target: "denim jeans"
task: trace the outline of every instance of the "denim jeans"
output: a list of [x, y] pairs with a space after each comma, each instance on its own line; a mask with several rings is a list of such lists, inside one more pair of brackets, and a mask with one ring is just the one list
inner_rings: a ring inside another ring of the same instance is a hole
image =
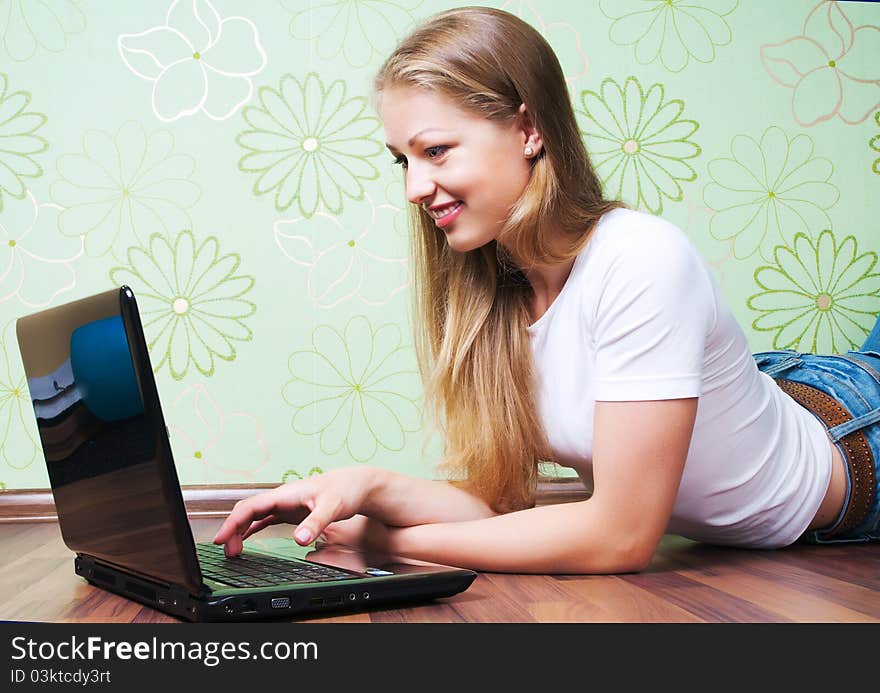
[[[799, 540], [809, 543], [845, 543], [875, 541], [880, 540], [880, 489], [877, 480], [880, 476], [880, 317], [861, 349], [837, 355], [817, 355], [788, 350], [753, 353], [758, 369], [770, 376], [807, 385], [822, 391], [843, 407], [853, 420], [831, 427], [823, 422], [830, 437], [847, 461], [847, 455], [840, 439], [854, 431], [863, 431], [873, 457], [874, 483], [870, 494], [871, 502], [866, 517], [849, 531], [829, 539], [826, 535], [832, 534], [843, 518], [843, 510], [829, 528], [805, 532]], [[852, 473], [847, 463], [847, 482], [844, 509], [848, 506], [853, 489]]]

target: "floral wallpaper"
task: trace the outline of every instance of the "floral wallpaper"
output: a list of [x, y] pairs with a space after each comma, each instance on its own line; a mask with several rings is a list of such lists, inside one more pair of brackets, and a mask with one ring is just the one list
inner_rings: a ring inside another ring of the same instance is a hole
[[[412, 346], [407, 259], [406, 205], [401, 178], [384, 146], [382, 127], [368, 100], [371, 77], [398, 39], [425, 16], [460, 3], [431, 0], [115, 0], [0, 0], [0, 491], [49, 486], [13, 328], [17, 317], [125, 283], [134, 287], [182, 484], [281, 482], [345, 465], [368, 463], [429, 477], [441, 449], [437, 436], [425, 442], [420, 425], [421, 387]], [[583, 137], [608, 194], [680, 225], [700, 249], [755, 351], [778, 347], [833, 353], [860, 346], [880, 309], [880, 3], [813, 0], [501, 0], [487, 4], [518, 14], [544, 34], [560, 58]]]

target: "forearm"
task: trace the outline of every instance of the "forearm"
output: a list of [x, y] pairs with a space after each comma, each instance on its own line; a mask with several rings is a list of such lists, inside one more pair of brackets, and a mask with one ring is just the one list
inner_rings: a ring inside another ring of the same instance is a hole
[[387, 549], [392, 553], [417, 559], [483, 571], [526, 573], [617, 573], [639, 571], [647, 565], [655, 547], [647, 547], [634, 538], [615, 533], [601, 509], [587, 501], [538, 507], [489, 518], [463, 522], [430, 524], [390, 530]]
[[496, 515], [483, 500], [444, 481], [421, 479], [375, 467], [371, 487], [362, 510], [362, 514], [372, 517], [394, 527], [406, 527], [428, 523], [457, 522], [488, 518]]

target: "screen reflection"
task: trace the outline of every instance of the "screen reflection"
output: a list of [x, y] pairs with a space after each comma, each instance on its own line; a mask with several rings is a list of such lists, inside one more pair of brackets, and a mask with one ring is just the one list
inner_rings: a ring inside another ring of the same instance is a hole
[[[197, 589], [200, 582], [187, 566], [173, 520], [174, 504], [169, 487], [168, 470], [174, 470], [164, 432], [161, 412], [145, 413], [144, 401], [121, 311], [122, 293], [117, 289], [20, 319], [17, 324], [19, 344], [64, 542], [68, 548], [170, 583], [187, 584]], [[148, 362], [140, 371], [152, 375]]]

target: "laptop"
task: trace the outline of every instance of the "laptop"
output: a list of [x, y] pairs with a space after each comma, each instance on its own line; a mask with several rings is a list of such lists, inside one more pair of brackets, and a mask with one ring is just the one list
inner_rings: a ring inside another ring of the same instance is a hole
[[298, 545], [292, 538], [248, 539], [241, 557], [225, 558], [222, 547], [207, 542], [196, 544], [188, 521], [133, 289], [124, 286], [17, 319], [17, 336], [63, 539], [74, 554], [74, 571], [89, 583], [188, 621], [223, 621], [291, 618], [344, 610], [364, 610], [395, 603], [415, 603], [452, 596], [468, 588], [477, 575], [472, 571], [329, 544]]

